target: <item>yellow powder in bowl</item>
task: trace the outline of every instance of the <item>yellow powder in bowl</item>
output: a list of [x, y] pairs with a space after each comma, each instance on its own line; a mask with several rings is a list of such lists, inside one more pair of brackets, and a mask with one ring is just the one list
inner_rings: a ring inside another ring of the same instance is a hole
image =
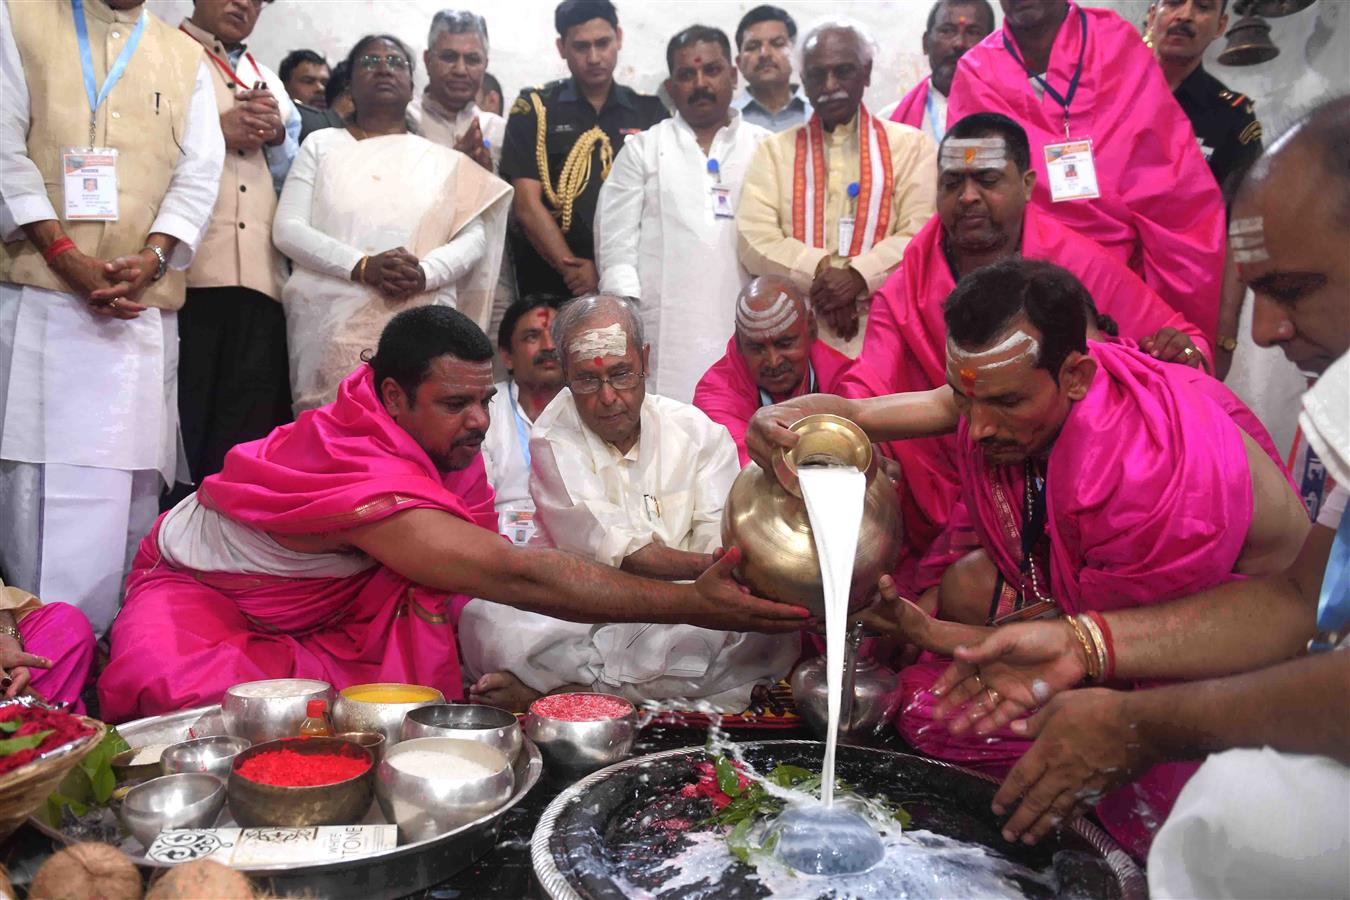
[[425, 686], [397, 684], [372, 684], [351, 686], [341, 692], [344, 697], [354, 701], [373, 703], [389, 703], [393, 704], [422, 702], [440, 700], [441, 694], [436, 690]]

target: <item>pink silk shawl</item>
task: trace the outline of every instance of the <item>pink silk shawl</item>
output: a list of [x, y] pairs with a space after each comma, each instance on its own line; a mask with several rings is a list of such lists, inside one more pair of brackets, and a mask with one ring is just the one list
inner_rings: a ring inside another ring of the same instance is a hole
[[[1162, 73], [1134, 27], [1109, 10], [1084, 8], [1088, 29], [1083, 71], [1070, 111], [1073, 139], [1091, 138], [1101, 198], [1051, 202], [1044, 155], [1044, 145], [1065, 141], [1063, 108], [1048, 94], [1038, 97], [1022, 65], [1004, 48], [1005, 29], [1000, 27], [961, 57], [950, 94], [948, 120], [952, 124], [973, 112], [997, 112], [1009, 116], [1027, 131], [1038, 179], [1031, 201], [1071, 229], [1096, 241], [1135, 271], [1171, 306], [1211, 338], [1216, 332], [1224, 254], [1224, 211], [1220, 191], [1200, 151], [1191, 124], [1171, 94]], [[1055, 39], [1046, 76], [1049, 83], [1063, 96], [1076, 67], [1081, 45], [1080, 7], [1072, 3]]]
[[[1063, 614], [1141, 606], [1170, 601], [1237, 578], [1233, 572], [1252, 518], [1252, 487], [1239, 422], [1251, 414], [1236, 415], [1220, 401], [1227, 395], [1201, 384], [1193, 369], [1159, 362], [1129, 347], [1091, 342], [1088, 348], [1100, 367], [1085, 399], [1074, 406], [1049, 456], [1046, 490], [1052, 592]], [[989, 467], [963, 420], [959, 434], [963, 502], [953, 514], [951, 532], [970, 527], [1007, 581], [1020, 584], [1023, 477], [1022, 466]], [[950, 661], [929, 656], [902, 672], [902, 692], [908, 705], [896, 722], [901, 733], [923, 752], [1002, 776], [1031, 744], [1003, 728], [991, 742], [968, 735], [954, 736], [935, 722], [929, 689]], [[1142, 779], [1105, 797], [1096, 809], [1105, 826], [1136, 855], [1142, 855], [1195, 764], [1166, 764], [1152, 770]], [[953, 553], [969, 547], [970, 540], [948, 533], [938, 545], [953, 544]], [[1278, 465], [1278, 455], [1263, 428], [1255, 438]]]
[[[861, 398], [936, 388], [946, 383], [946, 333], [942, 304], [956, 284], [942, 247], [945, 232], [936, 214], [912, 240], [901, 264], [874, 296], [861, 353], [839, 384], [840, 395]], [[1171, 308], [1133, 273], [1094, 242], [1069, 230], [1035, 206], [1027, 205], [1024, 214], [1021, 256], [1049, 261], [1066, 268], [1080, 280], [1101, 311], [1116, 320], [1122, 336], [1138, 340], [1152, 335], [1165, 326], [1186, 333], [1208, 357], [1209, 346], [1199, 329]], [[908, 497], [904, 502], [907, 541], [913, 554], [921, 555], [944, 528], [961, 489], [956, 466], [956, 437], [946, 436], [885, 444], [885, 452], [902, 464]]]
[[[748, 421], [760, 407], [760, 392], [752, 372], [736, 347], [736, 340], [733, 336], [728, 342], [725, 354], [707, 370], [696, 387], [692, 402], [711, 419], [727, 428], [736, 444], [742, 467], [750, 461], [745, 444]], [[815, 372], [818, 392], [834, 393], [837, 382], [850, 363], [849, 359], [818, 339], [810, 351], [810, 360]], [[800, 396], [805, 393], [807, 385], [803, 382], [789, 396]]]
[[[112, 657], [98, 684], [102, 711], [111, 722], [215, 702], [234, 683], [265, 678], [308, 677], [329, 681], [336, 688], [367, 681], [396, 681], [432, 685], [453, 699], [462, 695], [453, 623], [467, 598], [425, 588], [379, 565], [347, 578], [199, 572], [176, 568], [160, 556], [157, 525], [142, 543], [129, 578], [126, 602], [112, 629]], [[204, 480], [198, 500], [235, 521], [277, 535], [305, 535], [339, 531], [415, 508], [436, 508], [495, 532], [497, 521], [481, 457], [464, 471], [442, 475], [416, 442], [389, 417], [375, 396], [370, 367], [362, 365], [342, 382], [335, 403], [308, 412], [264, 438], [230, 450], [221, 473]]]
[[924, 114], [931, 80], [931, 76], [923, 79], [902, 98], [890, 117], [891, 121], [908, 125], [922, 130], [922, 121]]

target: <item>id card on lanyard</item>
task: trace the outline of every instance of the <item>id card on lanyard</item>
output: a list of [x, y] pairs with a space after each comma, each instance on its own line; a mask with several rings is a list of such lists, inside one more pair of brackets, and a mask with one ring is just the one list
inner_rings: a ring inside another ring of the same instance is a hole
[[65, 147], [61, 148], [63, 201], [63, 218], [68, 221], [115, 221], [119, 218], [117, 165], [118, 153], [116, 148], [94, 146], [97, 135], [97, 111], [106, 100], [124, 73], [138, 46], [145, 29], [147, 13], [143, 11], [121, 51], [109, 67], [102, 86], [96, 85], [90, 41], [84, 11], [83, 0], [70, 0], [83, 76], [90, 112], [89, 141], [86, 147]]
[[711, 157], [707, 160], [706, 169], [712, 180], [710, 187], [710, 206], [714, 219], [734, 219], [735, 211], [732, 201], [730, 187], [721, 183], [720, 172], [720, 165], [717, 159]]
[[1032, 72], [1004, 30], [1003, 41], [1006, 50], [1023, 67], [1029, 78], [1035, 81], [1063, 110], [1064, 141], [1043, 145], [1052, 202], [1098, 198], [1100, 194], [1093, 153], [1093, 145], [1090, 137], [1074, 138], [1071, 131], [1070, 108], [1077, 91], [1083, 70], [1088, 34], [1086, 15], [1080, 7], [1078, 11], [1081, 31], [1079, 57], [1065, 94], [1061, 94], [1051, 85], [1043, 74]]

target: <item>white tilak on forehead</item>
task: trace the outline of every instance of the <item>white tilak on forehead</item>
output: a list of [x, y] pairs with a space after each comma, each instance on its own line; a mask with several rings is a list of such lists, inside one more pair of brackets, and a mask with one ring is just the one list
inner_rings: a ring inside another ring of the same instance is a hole
[[948, 139], [942, 145], [940, 159], [940, 171], [944, 173], [951, 171], [963, 171], [989, 169], [1004, 169], [1008, 160], [1005, 140], [1001, 137], [970, 139]]
[[[1000, 368], [1030, 357], [1034, 360], [1039, 358], [1039, 342], [1019, 328], [1001, 342], [986, 350], [975, 352], [969, 352], [962, 349], [949, 337], [947, 341], [947, 350], [950, 357], [962, 368], [983, 370]], [[986, 361], [1006, 353], [1016, 347], [1024, 344], [1022, 351], [1007, 359], [990, 362]]]
[[736, 310], [736, 326], [746, 337], [759, 338], [773, 334], [794, 324], [799, 316], [796, 305], [785, 292], [779, 292], [773, 303], [765, 310], [752, 310], [745, 296], [738, 298]]
[[1229, 243], [1234, 262], [1239, 263], [1250, 263], [1266, 261], [1270, 258], [1265, 243], [1263, 217], [1257, 216], [1232, 221], [1229, 228]]
[[571, 343], [568, 352], [583, 358], [622, 358], [627, 354], [628, 337], [619, 323], [614, 323], [603, 328], [588, 330], [580, 333]]

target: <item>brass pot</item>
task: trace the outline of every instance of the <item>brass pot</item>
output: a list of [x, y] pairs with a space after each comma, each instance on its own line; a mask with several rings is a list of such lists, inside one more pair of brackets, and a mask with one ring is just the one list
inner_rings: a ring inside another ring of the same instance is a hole
[[751, 461], [736, 478], [724, 507], [722, 523], [722, 545], [739, 547], [743, 555], [735, 576], [761, 597], [804, 607], [824, 617], [823, 592], [818, 558], [805, 504], [801, 498], [796, 473], [799, 466], [814, 464], [853, 465], [866, 474], [867, 486], [850, 597], [850, 612], [860, 610], [873, 596], [880, 576], [892, 572], [899, 552], [902, 528], [895, 487], [876, 464], [871, 445], [859, 426], [839, 416], [819, 414], [805, 417], [791, 426], [801, 439], [791, 451], [776, 453], [771, 474]]

